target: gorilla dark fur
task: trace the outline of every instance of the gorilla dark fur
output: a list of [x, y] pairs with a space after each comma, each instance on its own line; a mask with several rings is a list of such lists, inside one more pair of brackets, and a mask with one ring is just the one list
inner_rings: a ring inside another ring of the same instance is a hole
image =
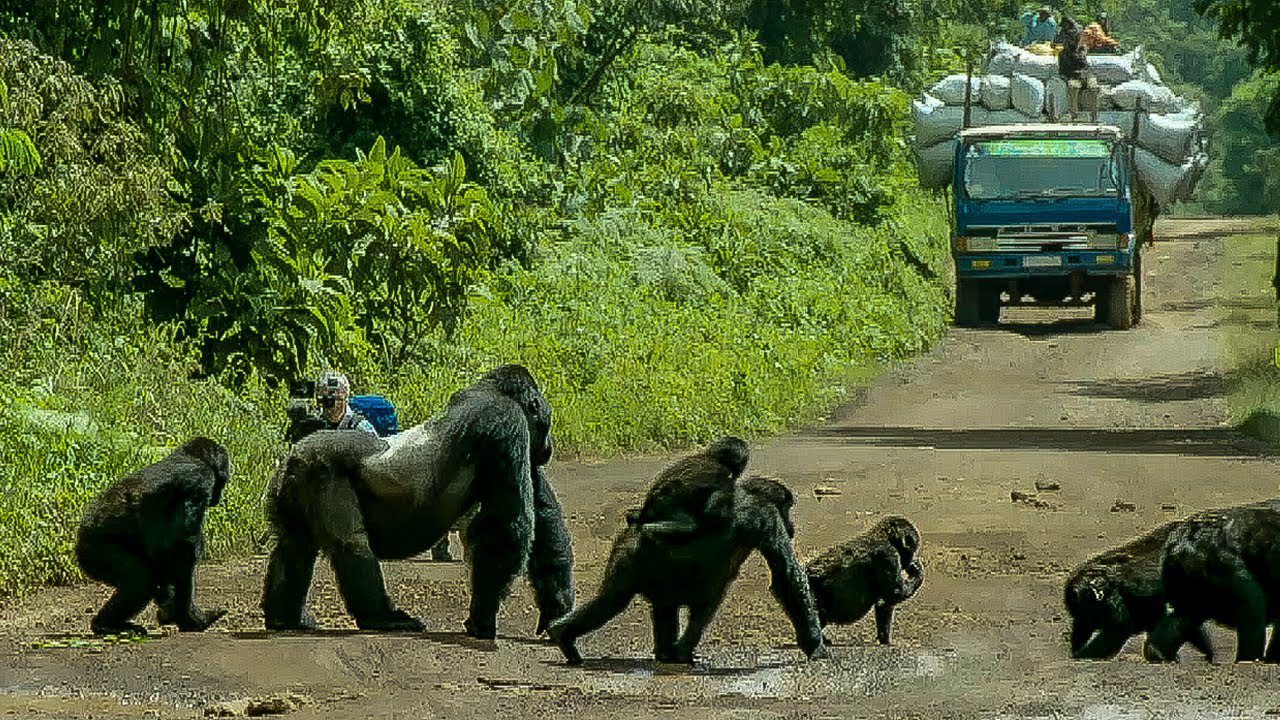
[[733, 519], [733, 485], [749, 463], [749, 448], [743, 440], [729, 436], [716, 441], [703, 451], [682, 459], [663, 470], [651, 485], [642, 508], [626, 513], [629, 525], [649, 525], [650, 531], [670, 534], [687, 534], [702, 530], [718, 531], [728, 527]]
[[[701, 532], [685, 543], [671, 544], [650, 537], [641, 526], [628, 524], [615, 540], [598, 595], [553, 624], [549, 631], [571, 665], [583, 661], [576, 647], [576, 639], [599, 628], [623, 611], [637, 594], [645, 597], [651, 605], [655, 658], [662, 662], [692, 663], [695, 649], [739, 569], [754, 549], [762, 552], [772, 574], [772, 589], [794, 626], [801, 649], [811, 658], [825, 656], [817, 613], [804, 572], [794, 555], [791, 511], [794, 500], [789, 490], [776, 480], [749, 477], [736, 485], [733, 519], [729, 527], [718, 532]], [[679, 607], [689, 608], [687, 628], [679, 635]]]
[[[1151, 633], [1165, 619], [1167, 611], [1161, 568], [1165, 543], [1178, 523], [1168, 523], [1119, 547], [1105, 552], [1083, 563], [1067, 581], [1064, 591], [1064, 605], [1073, 619], [1070, 640], [1072, 658], [1079, 659], [1108, 659], [1116, 656], [1131, 637], [1141, 633]], [[1196, 624], [1186, 639], [1212, 661], [1212, 647], [1202, 625]]]
[[822, 625], [852, 623], [862, 619], [874, 606], [878, 640], [882, 645], [891, 643], [891, 627], [895, 606], [913, 596], [923, 582], [923, 569], [919, 560], [920, 536], [915, 526], [903, 517], [886, 517], [861, 535], [845, 543], [831, 548], [809, 563], [806, 569]]
[[[1280, 663], [1280, 503], [1269, 501], [1244, 506], [1201, 512], [1179, 523], [1170, 533], [1165, 543], [1162, 570], [1165, 594], [1173, 612], [1148, 637], [1148, 658], [1154, 660], [1173, 660], [1188, 632], [1209, 619], [1235, 629], [1237, 636], [1237, 662], [1261, 660]], [[1274, 629], [1270, 645], [1266, 646], [1266, 631], [1268, 624]]]
[[90, 623], [94, 634], [145, 633], [132, 619], [153, 599], [158, 607], [157, 619], [162, 624], [176, 624], [182, 631], [202, 631], [223, 616], [226, 610], [200, 610], [195, 604], [195, 569], [203, 548], [203, 526], [207, 508], [218, 504], [231, 472], [228, 450], [208, 438], [195, 437], [158, 462], [114, 482], [89, 504], [79, 530], [75, 556], [84, 574], [117, 589]]
[[467, 528], [472, 595], [465, 631], [473, 637], [494, 639], [498, 609], [515, 578], [527, 569], [540, 611], [538, 633], [573, 606], [572, 547], [561, 507], [542, 469], [552, 456], [551, 412], [529, 371], [518, 365], [506, 365], [489, 372], [475, 384], [454, 394], [443, 412], [426, 423], [385, 440], [359, 431], [321, 431], [302, 440], [281, 466], [268, 489], [267, 510], [275, 539], [264, 586], [263, 607], [268, 629], [310, 629], [315, 623], [305, 607], [315, 561], [321, 551], [328, 555], [348, 610], [362, 629], [385, 630], [421, 629], [421, 622], [393, 606], [385, 588], [378, 559], [403, 559], [432, 547], [471, 507], [479, 508]]

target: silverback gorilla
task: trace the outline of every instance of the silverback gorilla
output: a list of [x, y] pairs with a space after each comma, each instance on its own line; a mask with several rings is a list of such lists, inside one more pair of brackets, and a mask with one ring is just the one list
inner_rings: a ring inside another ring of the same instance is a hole
[[[1087, 560], [1071, 576], [1064, 587], [1064, 604], [1072, 618], [1070, 642], [1072, 657], [1076, 659], [1108, 659], [1116, 656], [1133, 634], [1152, 633], [1168, 614], [1161, 569], [1165, 543], [1179, 523], [1173, 522], [1161, 526], [1131, 541]], [[1201, 623], [1188, 628], [1186, 638], [1212, 662], [1213, 649]], [[1148, 641], [1146, 650], [1149, 658], [1151, 646]]]
[[497, 612], [514, 579], [527, 569], [540, 612], [538, 634], [573, 606], [572, 545], [560, 505], [542, 469], [552, 456], [551, 412], [531, 374], [520, 365], [503, 365], [452, 396], [443, 412], [428, 422], [385, 440], [359, 431], [323, 431], [302, 439], [281, 466], [268, 488], [267, 511], [275, 539], [264, 585], [263, 607], [268, 630], [311, 629], [316, 625], [305, 606], [316, 558], [321, 551], [329, 556], [346, 607], [360, 628], [371, 630], [421, 630], [421, 621], [394, 607], [386, 591], [378, 559], [404, 559], [432, 547], [469, 508], [479, 508], [467, 529], [472, 593], [466, 634], [485, 639], [495, 638]]
[[[730, 527], [717, 531], [702, 531], [686, 542], [671, 543], [645, 532], [645, 526], [629, 523], [615, 540], [597, 596], [553, 624], [549, 632], [571, 665], [583, 662], [575, 644], [578, 638], [599, 628], [624, 610], [636, 595], [643, 595], [650, 603], [656, 659], [661, 662], [692, 663], [696, 647], [743, 563], [755, 549], [765, 557], [772, 575], [771, 589], [793, 623], [800, 647], [811, 659], [825, 656], [817, 612], [803, 568], [796, 559], [792, 543], [795, 529], [790, 516], [794, 500], [790, 491], [778, 481], [754, 476], [737, 484]], [[683, 635], [679, 634], [678, 608], [689, 608], [688, 622]]]
[[163, 459], [111, 484], [88, 505], [77, 538], [76, 553], [78, 563], [87, 576], [117, 588], [90, 623], [94, 634], [147, 633], [144, 628], [130, 621], [152, 600], [157, 603], [159, 624], [176, 624], [182, 631], [202, 631], [223, 616], [226, 610], [200, 610], [194, 603], [195, 568], [203, 550], [203, 525], [207, 508], [218, 503], [231, 471], [227, 449], [206, 437], [195, 437]]
[[[1165, 543], [1162, 570], [1165, 592], [1172, 611], [1149, 636], [1147, 647], [1148, 660], [1174, 660], [1181, 642], [1206, 620], [1213, 620], [1237, 630], [1237, 662], [1260, 660], [1280, 663], [1280, 576], [1280, 502], [1266, 501], [1243, 506], [1200, 512], [1182, 521], [1173, 529]], [[1270, 646], [1266, 646], [1266, 626], [1274, 628]]]

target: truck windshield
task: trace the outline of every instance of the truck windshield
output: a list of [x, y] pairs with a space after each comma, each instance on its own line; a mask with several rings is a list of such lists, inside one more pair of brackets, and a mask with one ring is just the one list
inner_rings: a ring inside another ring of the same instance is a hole
[[1020, 138], [980, 141], [970, 144], [965, 150], [963, 170], [964, 189], [968, 197], [979, 200], [1010, 199], [1033, 197], [1096, 197], [1115, 196], [1119, 193], [1120, 177], [1117, 148], [1110, 141], [1099, 139], [1042, 139]]

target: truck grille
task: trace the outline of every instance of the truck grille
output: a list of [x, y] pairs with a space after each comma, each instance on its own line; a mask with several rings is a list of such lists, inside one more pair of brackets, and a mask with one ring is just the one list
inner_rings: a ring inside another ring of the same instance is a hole
[[976, 232], [994, 240], [994, 249], [998, 251], [1038, 251], [1048, 248], [1067, 250], [1086, 250], [1111, 240], [1108, 246], [1114, 247], [1115, 227], [1103, 225], [1057, 225], [1053, 226], [1012, 226], [973, 228]]

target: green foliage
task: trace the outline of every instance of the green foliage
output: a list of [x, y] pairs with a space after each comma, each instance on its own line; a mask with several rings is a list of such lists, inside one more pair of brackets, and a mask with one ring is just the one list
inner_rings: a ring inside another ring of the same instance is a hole
[[1236, 86], [1231, 96], [1220, 107], [1215, 115], [1214, 170], [1211, 186], [1206, 190], [1206, 201], [1214, 208], [1228, 214], [1274, 213], [1280, 210], [1280, 147], [1273, 138], [1268, 137], [1265, 127], [1265, 114], [1270, 101], [1280, 89], [1280, 74], [1259, 72], [1255, 77]]
[[166, 195], [170, 176], [159, 158], [146, 152], [144, 137], [136, 125], [124, 118], [120, 88], [107, 80], [94, 84], [75, 74], [68, 65], [39, 54], [31, 44], [0, 39], [0, 160], [0, 257], [5, 258], [0, 275], [26, 279], [49, 279], [83, 288], [95, 298], [124, 290], [132, 276], [132, 254], [168, 240], [182, 224], [182, 213]]
[[[1270, 0], [1195, 0], [1196, 11], [1219, 22], [1222, 35], [1228, 38], [1236, 39], [1248, 50], [1250, 62], [1260, 67], [1280, 72], [1280, 6]], [[1274, 133], [1280, 134], [1280, 94], [1273, 93], [1267, 111], [1267, 127]]]

